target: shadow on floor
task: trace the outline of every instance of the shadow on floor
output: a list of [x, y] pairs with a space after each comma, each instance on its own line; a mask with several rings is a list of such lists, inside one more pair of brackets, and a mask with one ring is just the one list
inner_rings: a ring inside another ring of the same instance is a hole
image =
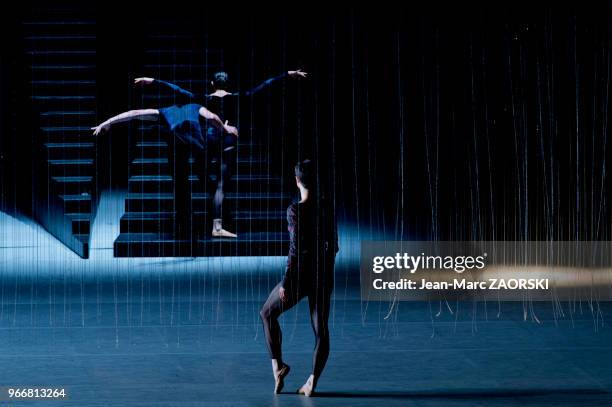
[[467, 389], [450, 391], [446, 390], [434, 391], [415, 391], [411, 392], [393, 391], [349, 391], [327, 392], [319, 392], [315, 393], [315, 397], [326, 398], [361, 398], [384, 399], [397, 399], [408, 398], [412, 399], [425, 398], [440, 398], [457, 399], [480, 398], [496, 398], [519, 397], [545, 396], [566, 395], [597, 395], [610, 394], [606, 391], [601, 389], [511, 389], [489, 390], [472, 390]]

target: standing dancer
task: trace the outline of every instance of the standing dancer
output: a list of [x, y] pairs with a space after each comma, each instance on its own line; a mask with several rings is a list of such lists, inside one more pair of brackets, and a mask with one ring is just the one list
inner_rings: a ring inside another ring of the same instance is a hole
[[[235, 143], [227, 141], [228, 136], [222, 134], [224, 130], [210, 125], [207, 130], [207, 139], [212, 140], [218, 140], [214, 148], [209, 149], [209, 162], [217, 167], [217, 184], [213, 200], [213, 224], [212, 237], [224, 237], [234, 238], [238, 236], [222, 228], [223, 214], [224, 187], [230, 180], [236, 157]], [[236, 109], [228, 106], [228, 97], [232, 103], [239, 96], [249, 97], [254, 95], [266, 87], [277, 81], [286, 77], [297, 78], [306, 78], [308, 73], [298, 70], [290, 71], [266, 80], [251, 90], [231, 92], [226, 91], [229, 78], [226, 72], [221, 71], [214, 74], [211, 83], [214, 92], [205, 96], [207, 106], [225, 118], [236, 115]], [[188, 102], [196, 97], [193, 93], [167, 81], [147, 77], [135, 78], [135, 84], [148, 85], [155, 83], [164, 86], [173, 91], [181, 98]], [[237, 116], [232, 119], [237, 123]]]
[[284, 386], [284, 379], [291, 368], [282, 360], [282, 335], [278, 319], [281, 314], [291, 308], [303, 298], [308, 296], [312, 328], [315, 335], [315, 344], [311, 374], [304, 385], [297, 392], [310, 397], [314, 391], [329, 355], [329, 337], [328, 320], [330, 309], [330, 300], [333, 287], [335, 257], [338, 250], [337, 230], [333, 206], [319, 191], [324, 191], [317, 182], [312, 160], [305, 160], [297, 164], [295, 168], [296, 183], [300, 193], [301, 200], [290, 205], [287, 210], [288, 227], [290, 235], [290, 246], [284, 278], [271, 292], [260, 312], [267, 344], [272, 363], [272, 367], [275, 384], [274, 392], [278, 394]]
[[[115, 116], [92, 128], [95, 135], [108, 131], [113, 124], [133, 120], [158, 121], [160, 116], [174, 137], [168, 141], [169, 163], [174, 170], [175, 190], [175, 215], [174, 236], [180, 239], [192, 239], [191, 202], [188, 174], [190, 150], [193, 146], [203, 157], [207, 149], [220, 150], [234, 149], [238, 135], [238, 130], [227, 122], [223, 123], [219, 116], [198, 104], [191, 103], [182, 105], [175, 105], [159, 109], [147, 109], [131, 110]], [[222, 236], [229, 233], [220, 228], [219, 230], [213, 230], [213, 236]], [[205, 119], [207, 131], [203, 132], [199, 119]], [[200, 175], [200, 181], [205, 182], [204, 176]], [[211, 128], [215, 128], [214, 133], [207, 130]]]

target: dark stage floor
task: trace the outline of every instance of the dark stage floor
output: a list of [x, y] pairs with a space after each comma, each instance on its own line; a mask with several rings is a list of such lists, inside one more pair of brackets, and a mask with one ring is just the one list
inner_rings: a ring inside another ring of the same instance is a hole
[[[157, 298], [132, 296], [132, 302], [114, 304], [112, 292], [101, 294], [100, 303], [74, 301], [58, 305], [20, 303], [3, 307], [0, 366], [4, 386], [41, 386], [66, 387], [71, 400], [60, 405], [136, 405], [143, 406], [192, 405], [325, 405], [333, 406], [410, 405], [426, 406], [451, 405], [611, 405], [612, 353], [610, 329], [606, 326], [596, 333], [588, 309], [572, 323], [566, 320], [556, 326], [543, 309], [539, 309], [541, 324], [522, 322], [520, 309], [504, 303], [501, 318], [495, 319], [495, 307], [491, 303], [489, 321], [483, 321], [483, 311], [474, 322], [469, 317], [471, 305], [461, 304], [465, 309], [457, 322], [447, 313], [431, 322], [427, 303], [402, 304], [394, 321], [380, 321], [378, 304], [371, 304], [367, 314], [373, 318], [361, 323], [362, 303], [351, 297], [345, 299], [341, 290], [337, 293], [332, 328], [332, 353], [327, 369], [321, 381], [319, 397], [307, 400], [292, 393], [308, 375], [313, 342], [305, 303], [284, 317], [285, 356], [293, 369], [286, 382], [286, 394], [273, 397], [270, 370], [256, 314], [260, 301], [237, 301], [228, 299], [230, 290], [222, 290], [219, 301], [164, 295], [161, 304]], [[169, 294], [172, 281], [166, 279], [161, 285]], [[612, 307], [605, 306], [604, 314], [612, 312]]]
[[2, 215], [0, 318], [0, 386], [37, 386], [66, 387], [70, 399], [45, 403], [0, 401], [0, 405], [145, 406], [286, 406], [384, 406], [612, 405], [612, 331], [606, 321], [612, 312], [612, 303], [561, 303], [564, 314], [555, 313], [551, 303], [541, 303], [525, 308], [522, 303], [456, 304], [401, 303], [387, 316], [390, 304], [359, 301], [357, 272], [345, 258], [340, 258], [331, 318], [332, 352], [316, 398], [308, 399], [292, 394], [309, 374], [313, 338], [305, 302], [283, 317], [285, 359], [293, 366], [283, 395], [272, 395], [273, 383], [258, 316], [259, 307], [282, 271], [283, 258], [209, 259], [112, 259], [112, 246], [94, 248], [91, 260], [81, 260], [34, 226]]

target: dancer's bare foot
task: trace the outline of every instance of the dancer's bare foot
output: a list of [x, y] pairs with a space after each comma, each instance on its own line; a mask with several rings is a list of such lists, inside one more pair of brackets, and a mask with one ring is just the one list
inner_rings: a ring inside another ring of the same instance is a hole
[[237, 235], [224, 229], [223, 229], [221, 221], [221, 219], [214, 219], [213, 222], [212, 237], [227, 238], [237, 238]]
[[212, 231], [212, 237], [231, 238], [237, 238], [237, 235], [231, 232], [227, 231], [223, 229], [218, 230], [214, 229]]
[[284, 386], [284, 378], [288, 375], [290, 370], [290, 366], [285, 364], [283, 364], [283, 365], [279, 370], [275, 377], [275, 385], [274, 392], [275, 394], [279, 394], [282, 390]]
[[297, 392], [299, 394], [305, 395], [305, 396], [309, 397], [314, 393], [315, 387], [315, 380], [313, 375], [311, 375], [306, 382]]

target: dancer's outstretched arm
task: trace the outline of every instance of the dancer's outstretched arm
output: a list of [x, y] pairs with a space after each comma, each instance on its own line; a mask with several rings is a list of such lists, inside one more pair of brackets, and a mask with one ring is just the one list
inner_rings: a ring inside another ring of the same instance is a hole
[[179, 94], [188, 98], [195, 98], [195, 95], [191, 92], [182, 88], [175, 84], [162, 80], [152, 78], [148, 77], [139, 77], [134, 80], [134, 84], [147, 85], [154, 83], [159, 83], [159, 84], [167, 87], [173, 91]]
[[224, 131], [229, 134], [232, 134], [238, 137], [238, 130], [236, 127], [229, 125], [227, 120], [224, 124], [218, 115], [210, 111], [204, 107], [200, 107], [199, 114], [217, 128]]
[[158, 120], [159, 112], [157, 109], [139, 109], [137, 110], [131, 110], [120, 114], [110, 118], [105, 121], [97, 126], [91, 128], [96, 136], [103, 132], [108, 131], [112, 125], [118, 123], [128, 121], [135, 119], [142, 120], [154, 121]]
[[251, 96], [278, 80], [282, 79], [286, 77], [299, 78], [307, 78], [308, 73], [304, 72], [300, 69], [296, 70], [288, 71], [282, 74], [268, 79], [264, 81], [252, 89], [251, 90], [235, 92], [234, 95]]

